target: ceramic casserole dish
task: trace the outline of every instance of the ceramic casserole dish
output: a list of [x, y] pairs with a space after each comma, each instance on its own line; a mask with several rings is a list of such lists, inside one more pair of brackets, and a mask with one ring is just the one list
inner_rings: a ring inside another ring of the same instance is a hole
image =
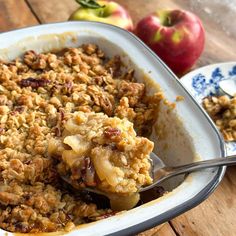
[[[168, 165], [174, 165], [187, 163], [196, 160], [203, 160], [218, 157], [225, 157], [225, 149], [220, 135], [214, 125], [206, 114], [184, 87], [178, 79], [162, 61], [146, 46], [136, 37], [132, 34], [117, 27], [101, 23], [91, 22], [66, 22], [64, 23], [59, 23], [36, 26], [4, 33], [0, 34], [0, 59], [5, 60], [11, 60], [22, 55], [27, 50], [33, 50], [37, 52], [44, 52], [61, 49], [67, 47], [75, 47], [85, 43], [95, 43], [109, 56], [120, 55], [127, 67], [135, 68], [135, 74], [138, 80], [145, 83], [147, 88], [147, 92], [150, 94], [161, 88], [168, 102], [175, 104], [175, 109], [170, 109], [164, 102], [161, 106], [157, 122], [154, 126], [150, 139], [155, 143], [155, 148], [154, 152]], [[162, 197], [149, 202], [133, 209], [105, 219], [88, 224], [80, 225], [73, 231], [66, 233], [66, 235], [86, 236], [93, 235], [133, 235], [136, 233], [160, 224], [192, 208], [204, 200], [214, 190], [221, 180], [226, 169], [222, 167], [202, 171], [190, 174], [185, 178], [181, 177], [166, 181], [163, 185], [168, 193]], [[14, 235], [3, 230], [0, 230], [0, 235]], [[185, 97], [178, 102], [177, 96]]]

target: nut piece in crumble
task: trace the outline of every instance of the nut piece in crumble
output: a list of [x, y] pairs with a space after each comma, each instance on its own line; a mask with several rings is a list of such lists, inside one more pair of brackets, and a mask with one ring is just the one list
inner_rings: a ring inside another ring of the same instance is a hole
[[[58, 166], [58, 171], [60, 175], [69, 176], [73, 186], [80, 188], [88, 186], [97, 188], [107, 193], [128, 194], [137, 192], [140, 187], [144, 185], [148, 185], [152, 183], [152, 179], [149, 174], [150, 167], [149, 156], [153, 148], [154, 144], [146, 138], [137, 136], [133, 128], [133, 124], [126, 119], [122, 119], [115, 117], [112, 118], [102, 113], [89, 113], [77, 112], [65, 124], [65, 129], [62, 137], [62, 141], [65, 145], [63, 150], [60, 146], [61, 160]], [[52, 155], [58, 155], [58, 150], [55, 149], [54, 140], [49, 141], [49, 150]], [[52, 142], [52, 148], [50, 146]]]
[[216, 96], [208, 97], [204, 98], [202, 103], [204, 108], [213, 120], [218, 128], [221, 132], [223, 136], [226, 141], [235, 141], [236, 139], [236, 97], [230, 98], [226, 95], [222, 96]]

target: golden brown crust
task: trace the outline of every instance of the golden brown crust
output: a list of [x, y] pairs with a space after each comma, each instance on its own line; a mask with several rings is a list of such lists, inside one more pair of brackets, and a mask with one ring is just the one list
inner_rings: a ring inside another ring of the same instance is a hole
[[218, 128], [221, 132], [223, 136], [226, 141], [235, 141], [236, 139], [236, 97], [230, 98], [226, 95], [217, 97], [216, 96], [208, 97], [204, 98], [202, 103], [204, 108], [213, 120]]
[[[53, 138], [62, 136], [65, 124], [75, 111], [92, 112], [102, 112], [109, 116], [116, 116], [127, 119], [134, 123], [134, 127], [139, 135], [145, 135], [150, 133], [151, 127], [155, 120], [156, 115], [155, 111], [161, 99], [160, 94], [148, 98], [145, 94], [145, 86], [135, 82], [134, 72], [122, 72], [122, 63], [119, 56], [107, 60], [104, 54], [96, 45], [87, 44], [77, 48], [71, 48], [63, 50], [59, 53], [43, 53], [39, 54], [33, 51], [26, 52], [23, 58], [7, 63], [0, 62], [0, 178], [0, 228], [15, 232], [46, 232], [60, 230], [64, 228], [69, 230], [73, 225], [85, 222], [89, 219], [95, 219], [111, 213], [110, 209], [98, 210], [94, 204], [82, 202], [62, 187], [56, 168], [57, 154], [52, 158], [49, 154], [57, 144], [51, 146], [52, 150], [48, 150], [48, 142]], [[125, 78], [125, 83], [121, 80]]]

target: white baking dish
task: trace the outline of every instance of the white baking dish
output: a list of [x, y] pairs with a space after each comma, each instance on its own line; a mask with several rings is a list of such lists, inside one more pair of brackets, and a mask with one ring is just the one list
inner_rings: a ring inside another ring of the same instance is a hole
[[[162, 111], [152, 135], [152, 139], [155, 143], [155, 151], [167, 164], [172, 165], [181, 164], [193, 161], [195, 159], [207, 159], [225, 156], [224, 146], [219, 134], [212, 123], [201, 108], [184, 88], [180, 82], [160, 59], [138, 39], [132, 34], [119, 28], [113, 26], [100, 23], [84, 22], [65, 22], [38, 26], [22, 29], [0, 34], [0, 59], [8, 60], [19, 56], [28, 49], [32, 49], [38, 52], [54, 50], [70, 46], [77, 46], [81, 44], [90, 42], [98, 44], [106, 53], [109, 57], [115, 54], [121, 55], [128, 65], [136, 68], [136, 74], [139, 80], [143, 80], [143, 74], [149, 75], [152, 81], [157, 82], [164, 92], [166, 98], [171, 102], [175, 102], [177, 95], [184, 96], [184, 101], [175, 103], [177, 108], [168, 113], [166, 105], [162, 105]], [[205, 199], [215, 188], [223, 177], [225, 168], [219, 168], [194, 173], [190, 175], [181, 183], [182, 179], [179, 178], [165, 183], [166, 187], [170, 192], [165, 196], [123, 213], [97, 222], [80, 226], [75, 230], [66, 235], [74, 235], [78, 236], [83, 235], [125, 235], [134, 234], [159, 224], [176, 216], [195, 206]], [[147, 84], [148, 90], [151, 93], [157, 89], [152, 82], [145, 80]], [[4, 235], [5, 231], [1, 230], [0, 234]]]

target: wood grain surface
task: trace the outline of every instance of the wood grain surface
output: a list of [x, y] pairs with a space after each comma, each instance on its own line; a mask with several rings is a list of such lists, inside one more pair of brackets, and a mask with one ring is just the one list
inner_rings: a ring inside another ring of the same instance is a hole
[[[236, 236], [236, 168], [232, 167], [227, 169], [226, 175], [220, 185], [210, 197], [200, 205], [165, 224], [161, 227], [159, 226], [139, 234], [139, 236], [195, 236]], [[199, 15], [203, 22], [206, 32], [206, 43], [204, 51], [202, 55], [195, 66], [195, 68], [214, 63], [225, 61], [236, 61], [236, 38], [230, 37], [222, 31], [219, 25], [207, 16], [203, 14], [202, 9], [192, 9], [191, 1], [185, 0], [167, 0], [163, 1], [157, 0], [116, 0], [129, 10], [135, 23], [144, 16], [158, 9], [167, 8], [181, 8], [192, 11]], [[0, 32], [43, 23], [65, 21], [77, 7], [77, 5], [74, 0], [0, 0]]]
[[[201, 17], [204, 26], [206, 31], [206, 40], [205, 49], [202, 55], [198, 61], [195, 67], [199, 67], [208, 64], [227, 61], [231, 61], [236, 59], [236, 38], [231, 38], [220, 29], [218, 23], [205, 16], [202, 14], [205, 17]], [[65, 0], [61, 1], [55, 0], [27, 0], [31, 6], [33, 10], [38, 17], [42, 23], [51, 22], [57, 22], [67, 20], [69, 16], [79, 5], [73, 0]], [[157, 0], [147, 0], [149, 1], [141, 0], [117, 0], [115, 1], [125, 6], [129, 11], [133, 19], [135, 24], [143, 17], [152, 12], [159, 9], [172, 8], [180, 8], [193, 11], [192, 7], [191, 9], [190, 1], [186, 0], [167, 0], [163, 1]], [[194, 9], [195, 13], [199, 13], [198, 9]]]
[[1, 32], [14, 29], [33, 25], [36, 25], [38, 22], [33, 14], [24, 0], [0, 0], [0, 32]]
[[27, 0], [29, 4], [34, 12], [38, 17], [41, 23], [59, 22], [68, 20], [68, 19], [72, 12], [76, 10], [77, 9], [79, 5], [73, 0], [46, 0]]
[[229, 167], [225, 175], [223, 180], [213, 194], [206, 200], [201, 204], [195, 208], [176, 218], [171, 221], [172, 225], [177, 233], [182, 236], [191, 236], [195, 235], [200, 236], [236, 236], [236, 223], [235, 219], [236, 215], [236, 167]]

